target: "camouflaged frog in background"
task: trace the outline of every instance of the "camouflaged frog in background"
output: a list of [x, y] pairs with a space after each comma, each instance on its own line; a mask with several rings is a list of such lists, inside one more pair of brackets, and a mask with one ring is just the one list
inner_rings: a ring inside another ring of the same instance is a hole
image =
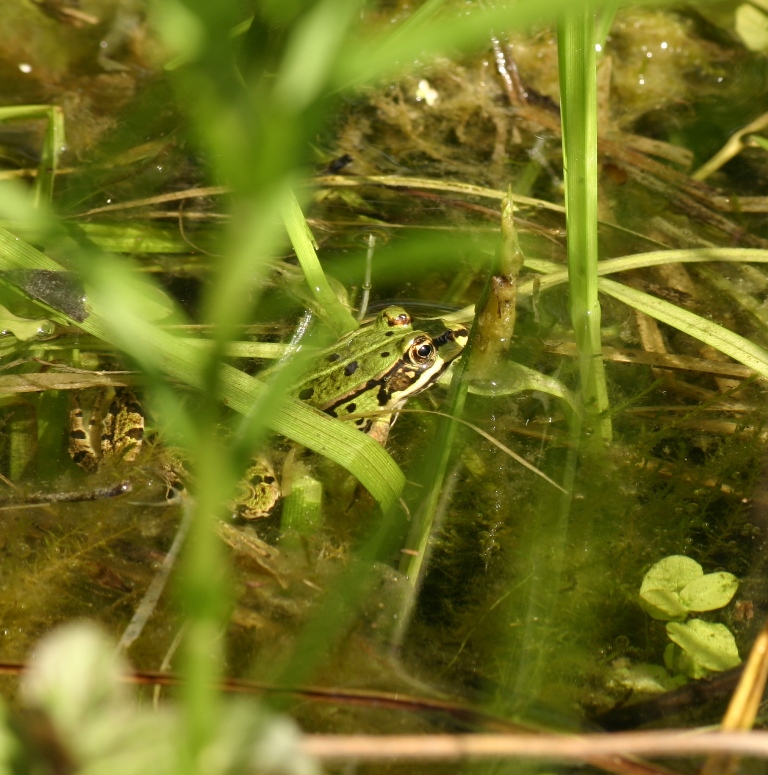
[[133, 392], [124, 388], [117, 388], [111, 398], [106, 390], [96, 390], [90, 406], [86, 407], [78, 393], [73, 394], [70, 417], [69, 452], [74, 462], [88, 472], [96, 471], [102, 461], [109, 458], [129, 463], [135, 460], [143, 445], [145, 424], [143, 411]]

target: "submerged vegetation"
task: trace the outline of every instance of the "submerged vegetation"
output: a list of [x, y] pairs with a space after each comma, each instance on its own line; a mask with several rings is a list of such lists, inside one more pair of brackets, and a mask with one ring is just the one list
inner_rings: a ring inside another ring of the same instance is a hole
[[[179, 674], [180, 715], [168, 703], [160, 723], [176, 748], [156, 748], [169, 772], [268, 766], [252, 735], [288, 747], [272, 771], [313, 772], [292, 726], [223, 699], [219, 686], [259, 693], [308, 732], [578, 731], [594, 723], [620, 729], [668, 713], [663, 723], [691, 721], [685, 701], [654, 705], [654, 696], [747, 657], [765, 611], [765, 381], [768, 377], [766, 200], [761, 195], [768, 166], [760, 109], [767, 43], [746, 32], [743, 7], [729, 2], [675, 10], [545, 0], [457, 7], [447, 2], [369, 6], [346, 0], [290, 4], [154, 0], [27, 3], [11, 0], [0, 52], [6, 83], [0, 110], [0, 286], [3, 502], [3, 659], [21, 663], [39, 638], [60, 623], [87, 616], [100, 622], [138, 670]], [[58, 695], [31, 674], [18, 701], [44, 710], [62, 737], [89, 729], [67, 753], [76, 765], [109, 766], [153, 722], [106, 677], [103, 697], [59, 717]], [[82, 649], [102, 665], [107, 648], [87, 629], [46, 649]], [[128, 721], [118, 737], [98, 738], [100, 708]], [[725, 695], [696, 706], [696, 721], [716, 723]], [[591, 766], [628, 773], [622, 761], [583, 757]], [[720, 637], [716, 659], [704, 641]]]

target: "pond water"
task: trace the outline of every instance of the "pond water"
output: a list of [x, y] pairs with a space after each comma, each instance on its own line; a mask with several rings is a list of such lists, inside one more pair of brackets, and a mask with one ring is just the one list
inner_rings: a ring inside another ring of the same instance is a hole
[[[524, 256], [512, 347], [490, 379], [466, 374], [465, 425], [452, 430], [429, 410], [447, 411], [443, 386], [413, 398], [391, 432], [387, 449], [407, 476], [401, 502], [384, 516], [364, 490], [334, 466], [276, 439], [267, 444], [281, 469], [309, 471], [326, 485], [322, 527], [286, 532], [287, 505], [264, 519], [220, 527], [229, 563], [229, 594], [221, 650], [227, 675], [371, 691], [368, 703], [304, 704], [294, 712], [308, 730], [350, 731], [482, 730], [482, 720], [460, 716], [466, 705], [537, 728], [564, 730], [717, 721], [733, 684], [726, 682], [693, 710], [687, 696], [662, 706], [654, 699], [689, 679], [695, 669], [672, 657], [669, 622], [646, 614], [638, 597], [645, 573], [663, 558], [682, 554], [699, 563], [704, 573], [728, 572], [739, 579], [731, 602], [688, 617], [726, 627], [744, 659], [767, 611], [765, 378], [671, 326], [604, 296], [602, 329], [613, 438], [609, 445], [575, 432], [570, 406], [549, 389], [578, 394], [579, 371], [565, 285], [540, 288], [533, 276], [567, 261], [555, 34], [544, 26], [524, 34], [489, 36], [483, 51], [413, 67], [396, 79], [346, 92], [324, 108], [295, 165], [314, 172], [306, 210], [336, 291], [356, 306], [370, 284], [374, 311], [397, 302], [419, 317], [443, 315], [475, 303], [482, 293], [499, 237], [500, 201], [509, 186], [519, 200], [514, 219]], [[16, 1], [2, 36], [0, 105], [53, 104], [62, 107], [67, 139], [52, 199], [69, 239], [24, 236], [66, 266], [75, 250], [126, 255], [183, 309], [171, 322], [189, 337], [210, 333], [211, 284], [222, 283], [223, 254], [238, 247], [244, 206], [268, 209], [255, 187], [241, 204], [211, 186], [238, 176], [236, 161], [216, 159], [205, 99], [162, 68], [168, 56], [139, 2], [39, 8]], [[6, 289], [1, 299], [13, 340], [3, 352], [6, 376], [41, 375], [48, 381], [36, 392], [4, 391], [3, 659], [22, 660], [38, 637], [59, 622], [87, 615], [119, 638], [174, 541], [182, 509], [165, 498], [170, 468], [183, 458], [189, 493], [206, 480], [193, 457], [174, 448], [195, 435], [181, 421], [202, 401], [176, 383], [170, 393], [134, 376], [112, 375], [117, 385], [145, 386], [150, 444], [135, 463], [105, 464], [95, 473], [81, 473], [67, 456], [72, 383], [49, 365], [116, 371], [126, 365], [112, 349]], [[663, 250], [768, 246], [763, 192], [768, 160], [759, 122], [765, 95], [766, 58], [739, 39], [735, 5], [721, 4], [705, 12], [631, 9], [618, 14], [598, 63], [600, 252], [603, 259]], [[768, 348], [767, 277], [757, 257], [752, 263], [670, 263], [622, 272], [613, 279], [695, 313]], [[281, 236], [273, 266], [249, 269], [249, 295], [231, 320], [243, 353], [253, 340], [287, 341], [309, 297]], [[167, 592], [128, 655], [140, 669], [166, 668], [184, 617]], [[0, 122], [4, 168], [31, 183], [46, 142], [44, 118]], [[25, 503], [42, 492], [92, 492], [126, 479], [132, 493], [82, 503]], [[381, 709], [376, 691], [451, 700], [452, 710]], [[734, 158], [697, 174], [730, 136], [755, 121]], [[13, 318], [54, 321], [56, 334], [21, 336]], [[256, 116], [242, 121], [281, 151], [297, 140], [273, 137]], [[545, 374], [551, 381], [520, 390], [521, 375], [507, 361]], [[222, 413], [222, 449], [239, 448], [235, 421]], [[419, 544], [418, 525], [435, 520], [428, 547]], [[535, 466], [561, 489], [513, 459], [499, 443]], [[367, 25], [405, 10], [369, 11]], [[234, 363], [252, 373], [254, 359], [242, 357]]]

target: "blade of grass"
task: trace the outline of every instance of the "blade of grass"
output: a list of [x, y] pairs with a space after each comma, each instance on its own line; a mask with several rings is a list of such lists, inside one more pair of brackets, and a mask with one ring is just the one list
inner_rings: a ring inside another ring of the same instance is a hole
[[[761, 347], [713, 322], [670, 303], [601, 276], [598, 280], [598, 289], [634, 308], [644, 312], [697, 338], [764, 376], [768, 376], [768, 351]], [[603, 275], [627, 270], [678, 262], [685, 263], [712, 261], [768, 263], [768, 251], [734, 248], [707, 248], [703, 249], [660, 251], [627, 256], [599, 262], [598, 274]], [[548, 274], [539, 281], [542, 290], [567, 281], [567, 273], [546, 262], [530, 261], [526, 265]], [[533, 282], [521, 284], [519, 294], [532, 293]]]
[[38, 170], [38, 175], [35, 184], [35, 205], [41, 202], [50, 203], [53, 199], [53, 190], [59, 157], [65, 145], [64, 114], [60, 106], [49, 106], [48, 118]]
[[52, 199], [54, 180], [58, 165], [59, 156], [65, 145], [64, 124], [63, 110], [59, 106], [45, 105], [24, 105], [4, 107], [0, 108], [0, 121], [15, 120], [46, 119], [46, 129], [43, 140], [37, 174], [34, 186], [34, 206], [38, 207], [41, 203], [50, 203]]
[[[469, 196], [475, 196], [497, 200], [501, 200], [508, 196], [515, 205], [523, 205], [565, 214], [565, 208], [561, 205], [515, 193], [509, 194], [504, 191], [462, 182], [439, 179], [394, 175], [371, 175], [365, 176], [321, 175], [312, 178], [313, 184], [320, 186], [343, 187], [358, 187], [368, 185], [377, 185], [395, 188], [403, 187], [456, 193]], [[627, 228], [613, 222], [601, 221], [600, 225], [654, 245], [663, 246], [659, 241], [645, 234]]]
[[[768, 251], [764, 250], [744, 248], [701, 248], [658, 251], [630, 255], [619, 258], [603, 260], [598, 263], [597, 274], [602, 275], [675, 263], [694, 263], [716, 261], [736, 263], [768, 263]], [[568, 273], [552, 262], [531, 259], [526, 261], [525, 267], [543, 273], [547, 276], [538, 279], [539, 291], [543, 291], [554, 286], [568, 281]], [[530, 294], [533, 289], [533, 281], [521, 283], [518, 289], [519, 294]]]
[[558, 24], [558, 56], [559, 60], [564, 170], [566, 193], [567, 244], [571, 319], [579, 352], [582, 398], [585, 414], [585, 424], [593, 426], [595, 437], [609, 443], [612, 434], [600, 332], [601, 314], [597, 289], [597, 227], [597, 111], [594, 31], [595, 23], [594, 12], [585, 6], [572, 8], [565, 13]]
[[763, 377], [768, 379], [768, 350], [732, 332], [713, 322], [670, 303], [602, 277], [599, 281], [599, 289], [611, 296], [711, 346], [741, 363], [751, 368]]
[[336, 296], [325, 275], [316, 253], [316, 244], [296, 197], [291, 195], [284, 211], [283, 218], [291, 243], [298, 258], [310, 290], [327, 316], [337, 336], [355, 330], [359, 324]]

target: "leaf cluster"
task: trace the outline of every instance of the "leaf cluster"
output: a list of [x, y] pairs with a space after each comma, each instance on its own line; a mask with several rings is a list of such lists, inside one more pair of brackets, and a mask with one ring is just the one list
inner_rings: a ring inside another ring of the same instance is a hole
[[645, 575], [639, 593], [641, 607], [654, 619], [666, 621], [666, 631], [672, 643], [667, 646], [664, 657], [665, 664], [670, 671], [696, 678], [702, 677], [710, 672], [727, 670], [741, 663], [733, 635], [725, 625], [697, 619], [685, 621], [690, 613], [711, 611], [724, 607], [730, 602], [738, 587], [738, 579], [732, 574], [723, 571], [705, 574], [699, 563], [684, 555], [671, 555], [654, 564]]

